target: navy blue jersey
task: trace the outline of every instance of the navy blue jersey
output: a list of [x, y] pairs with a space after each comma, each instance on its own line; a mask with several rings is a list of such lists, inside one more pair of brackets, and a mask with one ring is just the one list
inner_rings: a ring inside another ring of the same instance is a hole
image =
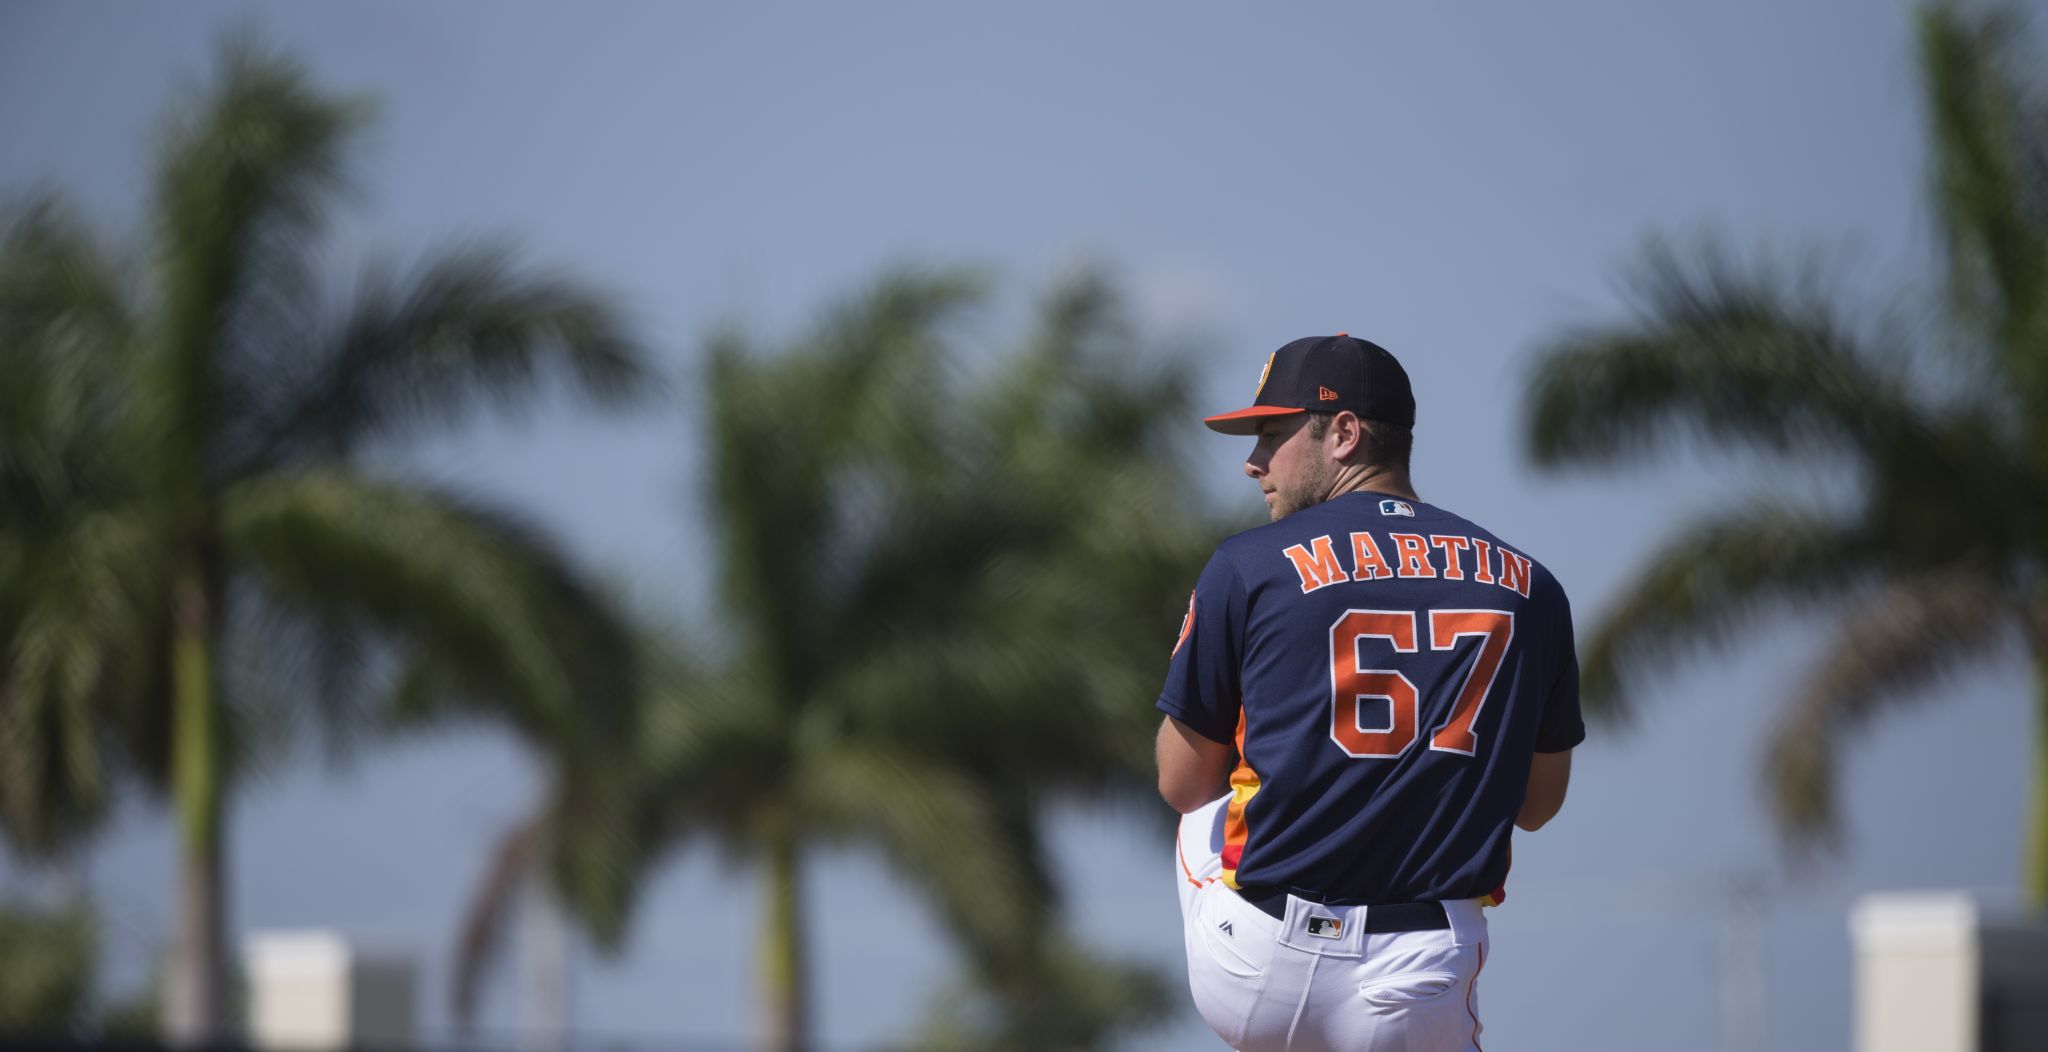
[[1355, 491], [1223, 541], [1199, 579], [1158, 707], [1199, 733], [1238, 750], [1221, 857], [1229, 886], [1285, 889], [1327, 902], [1357, 904], [1500, 897], [1508, 868], [1511, 825], [1524, 799], [1533, 753], [1568, 750], [1584, 739], [1570, 611], [1563, 589], [1542, 566], [1466, 519], [1427, 504]]

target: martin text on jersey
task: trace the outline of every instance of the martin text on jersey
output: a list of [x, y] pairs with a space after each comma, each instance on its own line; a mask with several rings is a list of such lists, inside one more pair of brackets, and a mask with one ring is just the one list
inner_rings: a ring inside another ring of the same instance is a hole
[[1384, 546], [1371, 532], [1357, 531], [1341, 542], [1324, 533], [1305, 544], [1290, 545], [1281, 552], [1299, 576], [1301, 591], [1307, 593], [1338, 583], [1392, 578], [1466, 580], [1499, 586], [1527, 598], [1530, 589], [1531, 559], [1487, 540], [1458, 534], [1387, 533]]

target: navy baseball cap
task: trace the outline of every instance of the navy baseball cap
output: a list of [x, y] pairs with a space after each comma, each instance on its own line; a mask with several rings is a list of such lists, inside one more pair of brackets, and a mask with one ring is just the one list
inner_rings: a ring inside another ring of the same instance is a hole
[[1309, 412], [1353, 412], [1362, 418], [1412, 428], [1415, 420], [1415, 403], [1406, 371], [1389, 352], [1374, 343], [1341, 333], [1331, 336], [1309, 337], [1290, 342], [1270, 356], [1251, 407], [1205, 418], [1205, 424], [1214, 431], [1234, 435], [1254, 435], [1263, 419]]

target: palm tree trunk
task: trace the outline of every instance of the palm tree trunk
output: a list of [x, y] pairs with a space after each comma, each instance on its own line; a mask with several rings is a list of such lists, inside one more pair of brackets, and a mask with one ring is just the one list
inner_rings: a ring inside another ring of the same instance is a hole
[[452, 1012], [461, 1043], [472, 1043], [485, 974], [499, 956], [505, 932], [512, 922], [511, 907], [524, 881], [541, 879], [540, 847], [545, 811], [520, 821], [501, 837], [483, 881], [466, 909], [463, 925], [457, 941], [458, 951], [451, 983]]
[[220, 1040], [226, 1005], [224, 944], [219, 721], [212, 664], [212, 604], [200, 577], [192, 574], [179, 582], [173, 595], [172, 744], [172, 783], [181, 853], [179, 913], [172, 961], [165, 980], [164, 1036], [172, 1045], [193, 1045]]
[[801, 891], [801, 859], [793, 820], [786, 813], [778, 818], [768, 837], [767, 854], [768, 875], [761, 959], [765, 1014], [764, 1031], [766, 1052], [804, 1052], [809, 1042], [809, 993], [804, 970], [806, 944]]
[[2034, 744], [2032, 770], [2033, 783], [2028, 821], [2025, 887], [2029, 902], [2037, 915], [2048, 915], [2048, 608], [2036, 612], [2034, 627], [2033, 654], [2035, 665], [2036, 704], [2033, 719]]
[[521, 914], [518, 929], [520, 956], [521, 1047], [531, 1052], [561, 1052], [569, 1046], [571, 1010], [570, 967], [570, 935], [565, 910], [556, 896], [540, 856], [531, 859], [520, 888]]

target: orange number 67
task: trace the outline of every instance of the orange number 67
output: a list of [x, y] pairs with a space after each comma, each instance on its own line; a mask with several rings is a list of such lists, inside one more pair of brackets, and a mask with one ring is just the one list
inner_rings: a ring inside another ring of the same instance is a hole
[[[1367, 639], [1386, 639], [1395, 655], [1417, 653], [1418, 614], [1410, 611], [1349, 610], [1331, 627], [1332, 739], [1352, 758], [1393, 758], [1403, 755], [1417, 739], [1421, 717], [1416, 685], [1398, 669], [1365, 667], [1360, 644]], [[1479, 742], [1473, 726], [1483, 708], [1513, 634], [1513, 612], [1494, 610], [1433, 610], [1429, 612], [1429, 643], [1432, 650], [1453, 650], [1464, 636], [1480, 637], [1480, 644], [1448, 718], [1431, 736], [1431, 749], [1475, 756]], [[1359, 716], [1362, 702], [1387, 701], [1389, 715], [1384, 727], [1365, 728]]]

